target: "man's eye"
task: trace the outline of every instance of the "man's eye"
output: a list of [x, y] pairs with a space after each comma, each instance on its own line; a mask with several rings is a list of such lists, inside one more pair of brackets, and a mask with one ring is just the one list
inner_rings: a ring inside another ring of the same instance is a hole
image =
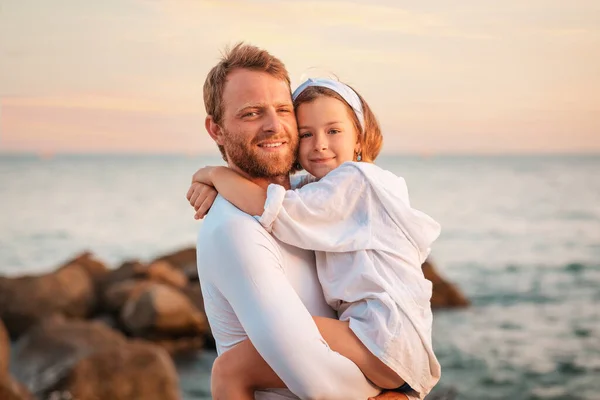
[[279, 109], [278, 112], [283, 113], [290, 113], [291, 111], [291, 110], [287, 108], [282, 108], [284, 109]]
[[242, 115], [243, 118], [252, 117], [257, 116], [258, 114], [257, 112], [253, 111], [249, 112], [248, 112]]

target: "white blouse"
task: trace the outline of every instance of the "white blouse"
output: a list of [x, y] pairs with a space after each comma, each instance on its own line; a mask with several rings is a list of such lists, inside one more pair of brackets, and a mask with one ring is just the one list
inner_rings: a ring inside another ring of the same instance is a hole
[[281, 185], [269, 185], [264, 211], [258, 221], [279, 240], [297, 247], [316, 251], [317, 271], [328, 304], [336, 310], [341, 321], [349, 321], [349, 326], [368, 349], [407, 382], [423, 398], [440, 379], [441, 370], [432, 348], [432, 315], [430, 304], [432, 285], [423, 275], [421, 265], [429, 255], [431, 243], [440, 235], [440, 225], [426, 214], [411, 208], [406, 183], [403, 179], [373, 164], [361, 162], [346, 162], [318, 181], [306, 184], [299, 189], [286, 191]]

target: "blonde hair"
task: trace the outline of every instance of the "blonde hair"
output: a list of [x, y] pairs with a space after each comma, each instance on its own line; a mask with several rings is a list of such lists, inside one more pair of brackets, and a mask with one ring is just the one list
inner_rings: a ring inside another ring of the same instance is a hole
[[324, 87], [316, 86], [309, 86], [299, 95], [294, 102], [294, 107], [297, 109], [302, 103], [309, 103], [320, 97], [330, 97], [341, 101], [346, 107], [348, 112], [352, 119], [355, 128], [358, 134], [358, 141], [360, 145], [361, 161], [373, 162], [379, 154], [383, 142], [383, 138], [379, 124], [374, 114], [362, 96], [352, 88], [359, 97], [363, 109], [364, 119], [364, 131], [359, 120], [351, 106], [335, 91]]
[[[255, 46], [239, 42], [232, 48], [226, 48], [218, 64], [212, 68], [208, 74], [203, 87], [203, 94], [206, 113], [211, 116], [216, 124], [221, 124], [224, 112], [223, 105], [223, 94], [228, 75], [234, 70], [239, 68], [262, 72], [265, 72], [276, 78], [286, 82], [289, 87], [290, 83], [290, 78], [283, 62], [266, 51]], [[225, 161], [227, 161], [223, 146], [219, 145], [218, 146]]]

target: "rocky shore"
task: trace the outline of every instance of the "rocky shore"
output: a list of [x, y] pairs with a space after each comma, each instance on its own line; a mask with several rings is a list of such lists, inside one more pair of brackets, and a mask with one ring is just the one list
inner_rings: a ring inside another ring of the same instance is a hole
[[[89, 253], [83, 253], [66, 262], [50, 274], [12, 278], [0, 276], [0, 400], [48, 399], [72, 399], [85, 400], [100, 399], [127, 400], [131, 399], [168, 400], [180, 398], [179, 383], [172, 357], [205, 349], [214, 349], [214, 342], [205, 313], [196, 267], [195, 248], [187, 248], [158, 258], [146, 264], [130, 260], [115, 268], [110, 268]], [[467, 307], [468, 301], [457, 288], [440, 277], [430, 262], [423, 264], [424, 275], [433, 283], [432, 308]], [[10, 341], [15, 342], [11, 358]]]

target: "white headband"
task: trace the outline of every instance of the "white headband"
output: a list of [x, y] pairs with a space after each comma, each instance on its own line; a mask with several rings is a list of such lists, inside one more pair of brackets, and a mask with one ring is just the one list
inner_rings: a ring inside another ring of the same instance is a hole
[[309, 78], [308, 80], [303, 83], [293, 92], [292, 97], [294, 102], [300, 94], [307, 88], [312, 86], [319, 87], [324, 87], [332, 90], [339, 94], [353, 110], [361, 125], [363, 132], [365, 131], [364, 116], [362, 105], [360, 99], [355, 91], [345, 84], [336, 80], [320, 78], [316, 79]]

